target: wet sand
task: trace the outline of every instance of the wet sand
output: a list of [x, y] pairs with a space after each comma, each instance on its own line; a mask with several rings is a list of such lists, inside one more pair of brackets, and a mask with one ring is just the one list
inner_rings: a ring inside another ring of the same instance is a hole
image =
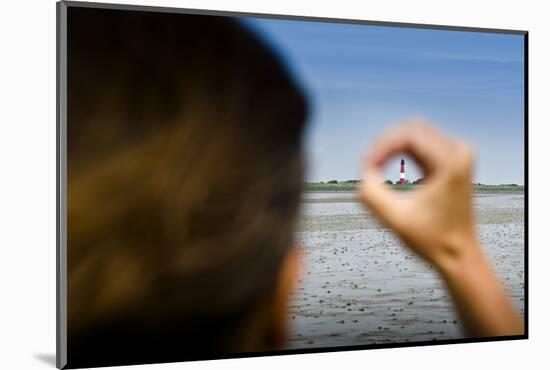
[[[432, 267], [407, 250], [397, 238], [357, 202], [353, 192], [307, 192], [304, 196], [299, 230], [297, 238], [304, 248], [305, 258], [302, 277], [291, 305], [292, 333], [289, 348], [312, 348], [385, 343], [398, 343], [465, 338], [462, 326], [443, 283]], [[475, 199], [479, 233], [484, 249], [517, 307], [524, 313], [524, 194], [520, 193], [476, 194]]]

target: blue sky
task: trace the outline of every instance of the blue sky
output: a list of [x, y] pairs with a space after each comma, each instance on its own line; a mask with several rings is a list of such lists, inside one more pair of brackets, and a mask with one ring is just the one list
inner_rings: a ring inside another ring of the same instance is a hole
[[[299, 83], [303, 86], [311, 102], [312, 112], [306, 137], [306, 153], [308, 161], [307, 181], [360, 179], [361, 155], [378, 134], [401, 119], [413, 116], [424, 117], [446, 132], [461, 138], [474, 146], [478, 156], [474, 181], [490, 184], [511, 183], [524, 184], [524, 125], [523, 36], [467, 32], [264, 19], [247, 19], [246, 23], [260, 34], [282, 58]], [[399, 177], [399, 158], [394, 158], [385, 169], [386, 178], [396, 181]], [[407, 157], [407, 178], [413, 180], [423, 175]]]

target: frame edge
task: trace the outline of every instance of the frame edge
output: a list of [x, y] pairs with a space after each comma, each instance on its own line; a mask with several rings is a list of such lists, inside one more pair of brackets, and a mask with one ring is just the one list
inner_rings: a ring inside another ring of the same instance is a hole
[[56, 248], [56, 367], [62, 370], [67, 364], [67, 268], [66, 189], [66, 154], [67, 82], [67, 4], [63, 1], [58, 1], [56, 5], [56, 130]]

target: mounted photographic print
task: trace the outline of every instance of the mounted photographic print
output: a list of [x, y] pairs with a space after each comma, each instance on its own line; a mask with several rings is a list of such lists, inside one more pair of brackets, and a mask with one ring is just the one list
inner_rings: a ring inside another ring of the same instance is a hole
[[57, 364], [59, 368], [92, 367], [517, 339], [527, 339], [527, 31], [518, 31], [337, 19], [62, 1], [57, 4], [58, 35]]

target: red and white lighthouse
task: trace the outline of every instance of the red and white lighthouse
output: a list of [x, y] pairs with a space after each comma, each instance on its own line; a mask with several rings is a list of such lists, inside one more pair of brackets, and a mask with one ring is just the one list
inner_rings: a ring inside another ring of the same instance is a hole
[[403, 158], [401, 160], [400, 177], [400, 184], [403, 185], [406, 183], [405, 170], [405, 162]]

